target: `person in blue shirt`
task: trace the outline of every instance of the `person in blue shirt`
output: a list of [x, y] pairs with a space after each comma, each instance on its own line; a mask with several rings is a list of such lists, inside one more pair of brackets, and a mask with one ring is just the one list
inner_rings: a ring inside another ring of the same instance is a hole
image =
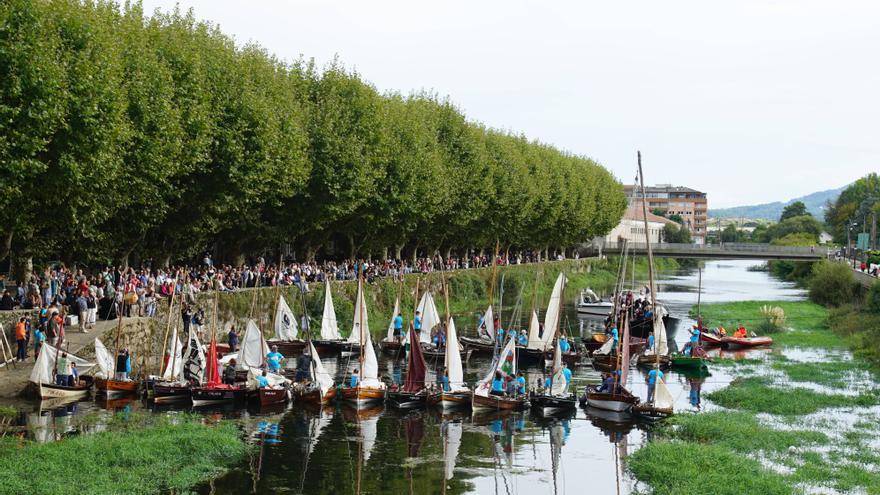
[[612, 393], [614, 386], [614, 376], [609, 373], [603, 373], [603, 379], [602, 383], [597, 390], [597, 392], [602, 393]]
[[619, 340], [617, 327], [613, 327], [611, 332], [612, 342], [613, 340], [611, 351], [612, 354], [616, 352], [618, 345]]
[[565, 336], [563, 336], [559, 339], [560, 351], [563, 353], [568, 353], [571, 347]]
[[282, 366], [282, 361], [285, 359], [283, 355], [278, 352], [276, 344], [271, 347], [271, 352], [267, 354], [266, 359], [269, 370], [275, 372], [280, 371]]
[[655, 339], [653, 332], [650, 332], [648, 337], [647, 342], [646, 350], [653, 350]]
[[413, 325], [414, 329], [416, 332], [420, 332], [422, 328], [422, 318], [420, 312], [421, 311], [416, 311], [415, 314]]
[[505, 386], [505, 382], [501, 372], [496, 370], [494, 378], [492, 382], [491, 395], [504, 396]]
[[256, 381], [257, 379], [258, 387], [261, 388], [268, 388], [269, 386], [269, 381], [267, 377], [267, 371], [263, 370], [261, 375], [257, 376]]
[[526, 381], [521, 371], [518, 371], [516, 380], [517, 386], [517, 394], [522, 395], [526, 395]]
[[451, 388], [449, 382], [448, 371], [444, 372], [441, 378], [441, 382], [442, 390], [445, 392], [451, 392]]
[[359, 373], [358, 369], [355, 369], [352, 374], [350, 380], [350, 385], [349, 383], [350, 388], [355, 388], [358, 386], [359, 382]]
[[655, 388], [657, 379], [663, 380], [664, 376], [663, 372], [659, 370], [659, 366], [655, 365], [653, 370], [649, 371], [647, 378], [648, 388], [648, 392], [647, 401], [652, 402], [654, 398]]
[[34, 356], [36, 361], [38, 357], [44, 341], [45, 341], [45, 335], [38, 326], [34, 332]]
[[496, 331], [496, 339], [499, 345], [503, 345], [503, 342], [505, 333], [504, 329], [499, 327]]
[[398, 313], [398, 315], [394, 318], [393, 323], [393, 336], [396, 341], [400, 342], [403, 337], [403, 320], [402, 313]]
[[523, 346], [527, 346], [528, 344], [528, 337], [525, 330], [522, 330], [518, 338], [518, 345]]
[[572, 373], [568, 367], [567, 364], [563, 363], [563, 374], [566, 380], [566, 385], [570, 385], [572, 374]]

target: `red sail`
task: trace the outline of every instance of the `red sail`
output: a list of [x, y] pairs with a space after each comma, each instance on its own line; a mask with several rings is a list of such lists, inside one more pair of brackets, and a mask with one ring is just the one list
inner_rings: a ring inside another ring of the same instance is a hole
[[422, 353], [421, 345], [417, 334], [411, 331], [410, 335], [411, 349], [408, 357], [407, 374], [403, 389], [405, 392], [412, 393], [418, 392], [425, 387], [426, 363]]
[[209, 386], [216, 386], [221, 384], [219, 369], [219, 364], [217, 354], [216, 341], [216, 337], [213, 337], [209, 347], [209, 351], [207, 356], [206, 385]]

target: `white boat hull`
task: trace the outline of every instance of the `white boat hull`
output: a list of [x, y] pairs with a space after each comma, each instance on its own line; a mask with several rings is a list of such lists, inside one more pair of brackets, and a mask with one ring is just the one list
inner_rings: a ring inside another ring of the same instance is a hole
[[74, 399], [86, 397], [88, 394], [89, 390], [71, 390], [43, 385], [39, 383], [39, 394], [42, 399]]
[[582, 303], [577, 306], [577, 312], [581, 314], [585, 314], [599, 316], [606, 316], [610, 314], [613, 306], [609, 303]]
[[587, 401], [589, 406], [600, 409], [617, 412], [625, 412], [632, 408], [632, 403], [623, 401], [609, 400], [600, 400], [592, 399], [588, 397]]

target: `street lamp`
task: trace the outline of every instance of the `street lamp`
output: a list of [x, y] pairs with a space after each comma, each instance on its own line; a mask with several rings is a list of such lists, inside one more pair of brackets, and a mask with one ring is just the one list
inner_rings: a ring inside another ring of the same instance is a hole
[[847, 225], [847, 251], [848, 255], [851, 260], [851, 264], [853, 269], [855, 269], [855, 261], [854, 250], [851, 243], [851, 235], [852, 229], [858, 225], [855, 221]]

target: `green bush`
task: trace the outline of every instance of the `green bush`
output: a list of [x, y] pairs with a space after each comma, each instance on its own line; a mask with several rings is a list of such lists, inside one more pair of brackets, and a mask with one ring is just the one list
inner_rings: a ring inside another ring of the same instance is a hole
[[880, 313], [880, 281], [876, 281], [868, 288], [865, 299], [865, 308], [869, 311], [873, 313]]
[[835, 307], [853, 302], [859, 292], [851, 269], [846, 264], [822, 261], [814, 264], [809, 285], [809, 296], [812, 301], [822, 305]]

